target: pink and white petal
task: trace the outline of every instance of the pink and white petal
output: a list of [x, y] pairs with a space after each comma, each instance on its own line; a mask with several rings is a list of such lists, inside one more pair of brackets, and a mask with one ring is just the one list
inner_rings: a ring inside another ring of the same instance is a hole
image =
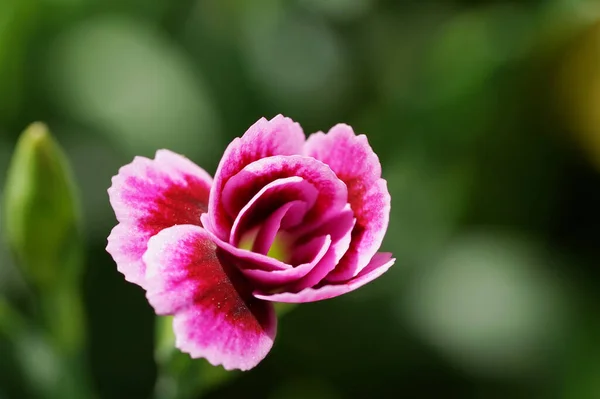
[[[239, 212], [232, 226], [229, 242], [233, 245], [237, 245], [243, 233], [251, 229], [258, 223], [262, 222], [273, 210], [278, 208], [284, 204], [296, 200], [300, 200], [306, 203], [306, 209], [311, 208], [314, 204], [318, 195], [317, 189], [311, 184], [299, 176], [293, 176], [288, 178], [278, 179], [264, 186]], [[288, 228], [301, 222], [305, 214], [296, 214], [297, 218], [293, 218], [286, 220], [285, 228]]]
[[336, 266], [348, 249], [351, 241], [351, 235], [355, 222], [352, 210], [348, 207], [344, 211], [321, 227], [313, 234], [317, 235], [324, 234], [330, 234], [332, 238], [332, 243], [327, 253], [311, 271], [307, 275], [295, 282], [289, 287], [289, 291], [297, 292], [309, 287], [312, 287], [320, 283]]
[[309, 287], [312, 287], [319, 283], [330, 272], [335, 268], [335, 251], [330, 245], [329, 249], [315, 266], [304, 276], [292, 282], [282, 290], [288, 292], [297, 292]]
[[227, 242], [222, 240], [213, 233], [210, 223], [211, 223], [208, 214], [203, 214], [201, 217], [202, 222], [215, 244], [235, 258], [241, 260], [241, 264], [245, 264], [250, 265], [254, 268], [270, 271], [277, 270], [283, 270], [292, 268], [292, 266], [277, 259], [269, 257], [265, 255], [252, 252], [248, 250], [239, 248]]
[[352, 233], [352, 240], [349, 248], [340, 261], [337, 267], [326, 277], [327, 281], [334, 282], [345, 281], [355, 276], [366, 267], [381, 245], [386, 232], [389, 220], [391, 198], [387, 188], [387, 183], [384, 179], [379, 179], [360, 197], [354, 200], [357, 207], [354, 211], [357, 221]]
[[232, 141], [227, 148], [220, 162], [215, 175], [215, 180], [209, 202], [209, 212], [214, 233], [223, 240], [227, 239], [228, 232], [233, 221], [226, 213], [223, 207], [222, 191], [224, 186], [231, 177], [235, 175], [247, 165], [259, 159], [277, 155], [289, 155], [302, 153], [305, 137], [304, 133], [300, 125], [292, 120], [281, 115], [277, 116], [270, 120], [262, 118], [250, 127], [243, 136]]
[[256, 161], [248, 165], [241, 171], [230, 179], [223, 188], [223, 197], [231, 198], [231, 202], [228, 206], [236, 213], [240, 211], [260, 190], [268, 184], [277, 180], [297, 176], [302, 178], [317, 189], [318, 195], [315, 203], [304, 219], [301, 231], [296, 231], [297, 235], [316, 228], [343, 210], [344, 206], [348, 203], [348, 194], [346, 186], [326, 164], [313, 158], [299, 155], [292, 155], [288, 156], [274, 156]]
[[285, 270], [268, 271], [246, 267], [239, 269], [255, 286], [262, 287], [280, 287], [291, 283], [307, 275], [310, 271], [314, 269], [319, 262], [323, 260], [331, 245], [331, 236], [325, 236], [321, 237], [316, 237], [304, 246], [308, 258], [312, 258], [306, 263], [300, 264], [292, 268]]
[[126, 280], [144, 286], [145, 267], [142, 257], [147, 248], [148, 240], [163, 229], [178, 224], [192, 224], [201, 225], [200, 215], [207, 210], [209, 195], [212, 179], [208, 173], [183, 156], [164, 150], [158, 150], [154, 160], [137, 156], [132, 163], [122, 167], [117, 175], [112, 178], [112, 186], [108, 189], [109, 199], [119, 223], [113, 230], [108, 238], [107, 250], [116, 262], [118, 270], [124, 274]]
[[318, 228], [309, 232], [307, 236], [315, 236], [330, 235], [332, 238], [332, 248], [335, 253], [334, 261], [337, 264], [347, 251], [350, 245], [352, 232], [356, 222], [353, 211], [347, 203], [343, 210], [338, 214], [333, 217]]
[[299, 292], [285, 292], [272, 294], [257, 290], [253, 293], [255, 297], [266, 301], [290, 303], [298, 303], [313, 302], [327, 299], [339, 296], [357, 289], [372, 281], [380, 276], [384, 273], [394, 264], [395, 260], [390, 253], [377, 253], [366, 267], [355, 277], [346, 282], [335, 284], [323, 285], [313, 288], [306, 288]]
[[[381, 163], [369, 144], [366, 135], [356, 135], [350, 126], [343, 124], [337, 124], [326, 134], [320, 132], [313, 134], [307, 139], [304, 153], [326, 163], [348, 187], [348, 201], [356, 215], [357, 221], [349, 253], [332, 274], [328, 276], [328, 280], [334, 282], [344, 281], [356, 275], [364, 268], [380, 247], [389, 221], [390, 199], [386, 184], [381, 178]], [[382, 206], [378, 211], [373, 205]]]
[[310, 135], [306, 141], [304, 149], [304, 154], [315, 158], [325, 163], [346, 183], [359, 184], [368, 187], [381, 177], [381, 163], [369, 144], [366, 135], [356, 135], [352, 128], [345, 124], [337, 124], [326, 134], [319, 132]]
[[177, 347], [195, 358], [206, 358], [212, 365], [221, 365], [228, 370], [236, 369], [247, 370], [256, 366], [267, 354], [271, 348], [276, 334], [276, 318], [272, 305], [252, 297], [249, 284], [229, 262], [223, 257], [204, 228], [193, 225], [178, 225], [164, 230], [151, 238], [144, 259], [147, 265], [147, 298], [158, 314], [175, 314], [173, 323]]

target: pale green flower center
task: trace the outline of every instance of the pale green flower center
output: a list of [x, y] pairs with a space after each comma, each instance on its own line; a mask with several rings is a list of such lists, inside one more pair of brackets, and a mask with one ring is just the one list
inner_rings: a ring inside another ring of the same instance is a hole
[[[290, 237], [289, 233], [284, 231], [280, 231], [276, 234], [275, 238], [266, 255], [269, 257], [285, 262], [289, 262], [290, 247], [289, 249]], [[258, 233], [258, 229], [253, 229], [243, 235], [238, 245], [238, 248], [256, 252], [255, 249], [255, 241]]]

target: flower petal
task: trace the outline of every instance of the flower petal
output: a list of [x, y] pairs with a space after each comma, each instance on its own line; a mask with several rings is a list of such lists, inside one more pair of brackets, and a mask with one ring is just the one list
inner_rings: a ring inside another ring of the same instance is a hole
[[341, 212], [349, 200], [346, 186], [326, 164], [313, 158], [299, 155], [290, 156], [274, 156], [256, 161], [248, 165], [229, 180], [223, 189], [223, 198], [229, 198], [231, 202], [228, 206], [235, 215], [264, 187], [274, 181], [295, 176], [301, 177], [317, 189], [318, 195], [315, 203], [302, 222], [302, 228], [294, 232], [302, 234], [300, 230], [307, 231], [316, 228]]
[[314, 269], [316, 265], [320, 262], [327, 253], [331, 245], [331, 236], [320, 236], [313, 239], [301, 247], [302, 254], [310, 259], [309, 261], [285, 270], [268, 271], [259, 269], [251, 268], [253, 265], [250, 261], [248, 265], [241, 264], [241, 272], [258, 287], [279, 287], [293, 282], [305, 276]]
[[337, 282], [344, 281], [360, 273], [360, 271], [367, 267], [370, 260], [369, 256], [374, 256], [376, 252], [380, 247], [387, 229], [389, 219], [390, 207], [390, 196], [387, 187], [387, 181], [380, 179], [359, 197], [352, 202], [358, 207], [354, 210], [357, 222], [352, 232], [352, 240], [349, 248], [334, 271], [325, 278], [331, 282]]
[[[371, 148], [365, 135], [356, 135], [351, 127], [345, 124], [337, 124], [326, 134], [319, 132], [310, 135], [306, 141], [304, 152], [305, 155], [313, 157], [329, 165], [339, 178], [346, 182], [347, 181], [353, 184], [361, 184], [368, 187], [381, 177], [381, 166], [378, 158]], [[359, 181], [353, 181], [353, 179], [359, 179]]]
[[394, 264], [395, 260], [390, 253], [377, 253], [366, 267], [355, 277], [343, 283], [325, 285], [315, 288], [308, 288], [296, 293], [288, 292], [271, 294], [267, 292], [255, 291], [253, 296], [263, 300], [276, 302], [295, 303], [313, 302], [332, 298], [352, 291], [359, 288], [380, 276], [384, 273]]
[[154, 160], [136, 156], [133, 162], [121, 168], [116, 176], [112, 178], [112, 185], [108, 190], [110, 201], [119, 223], [112, 231], [108, 239], [107, 251], [111, 254], [117, 265], [118, 270], [125, 275], [125, 279], [144, 287], [145, 266], [142, 257], [147, 248], [148, 239], [163, 229], [178, 224], [192, 224], [201, 225], [200, 215], [207, 210], [209, 193], [212, 182], [210, 175], [185, 157], [166, 150], [159, 150]]
[[273, 270], [281, 270], [290, 269], [292, 266], [277, 259], [269, 257], [265, 255], [252, 252], [248, 250], [239, 248], [222, 240], [213, 233], [210, 219], [208, 214], [203, 214], [201, 217], [202, 222], [215, 244], [219, 247], [244, 263], [252, 265], [252, 267], [270, 271]]
[[268, 217], [266, 221], [261, 226], [255, 238], [252, 250], [254, 252], [264, 254], [268, 254], [270, 249], [275, 241], [277, 234], [283, 225], [290, 224], [289, 220], [296, 221], [306, 213], [306, 203], [302, 201], [291, 201], [281, 207]]
[[332, 273], [327, 277], [327, 281], [336, 282], [345, 281], [357, 275], [369, 262], [381, 245], [389, 222], [390, 198], [386, 183], [381, 177], [381, 166], [378, 158], [371, 148], [365, 135], [356, 135], [350, 126], [343, 124], [337, 124], [326, 135], [320, 132], [311, 135], [305, 145], [305, 154], [316, 158], [329, 165], [336, 174], [348, 186], [348, 200], [355, 214], [357, 220], [349, 250]]
[[351, 209], [348, 205], [345, 210], [311, 234], [317, 235], [330, 234], [332, 243], [327, 253], [311, 271], [307, 275], [295, 282], [289, 287], [289, 291], [293, 292], [297, 292], [309, 287], [312, 287], [321, 282], [336, 266], [348, 249], [351, 241], [351, 234], [356, 220]]
[[247, 370], [256, 366], [267, 354], [272, 346], [276, 331], [276, 319], [273, 306], [252, 297], [248, 283], [219, 251], [203, 227], [191, 225], [178, 225], [164, 230], [150, 239], [144, 258], [147, 268], [147, 298], [158, 314], [174, 314], [174, 329], [177, 347], [195, 358], [206, 358], [212, 365], [222, 365], [226, 370], [236, 369]]
[[[288, 178], [278, 179], [266, 185], [240, 210], [232, 228], [229, 242], [233, 245], [238, 245], [240, 239], [243, 233], [253, 228], [256, 224], [265, 220], [273, 210], [291, 201], [299, 200], [306, 204], [307, 209], [311, 208], [314, 204], [317, 198], [318, 193], [316, 188], [311, 184], [299, 176], [294, 176]], [[284, 227], [288, 228], [301, 222], [301, 220], [290, 219]], [[295, 214], [303, 218], [304, 214]]]
[[231, 227], [233, 220], [228, 217], [223, 207], [222, 192], [225, 185], [231, 177], [235, 175], [247, 165], [259, 159], [276, 155], [284, 155], [301, 154], [305, 138], [301, 126], [288, 118], [279, 115], [268, 121], [263, 117], [249, 128], [243, 136], [232, 141], [227, 148], [220, 162], [215, 175], [215, 180], [209, 202], [209, 214], [214, 233], [223, 240], [227, 240], [228, 231]]

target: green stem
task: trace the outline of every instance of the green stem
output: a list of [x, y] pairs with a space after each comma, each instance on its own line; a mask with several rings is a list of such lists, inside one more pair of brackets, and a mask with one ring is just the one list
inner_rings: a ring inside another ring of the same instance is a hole
[[0, 297], [0, 333], [12, 343], [16, 356], [19, 361], [18, 367], [33, 385], [37, 397], [47, 399], [67, 399], [96, 398], [89, 386], [86, 372], [87, 368], [80, 354], [70, 355], [58, 352], [52, 343], [44, 333], [23, 317], [4, 300]]

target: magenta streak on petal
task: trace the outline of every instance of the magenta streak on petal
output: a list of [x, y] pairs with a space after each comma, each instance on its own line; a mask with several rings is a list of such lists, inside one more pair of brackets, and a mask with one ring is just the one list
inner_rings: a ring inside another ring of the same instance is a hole
[[275, 302], [296, 303], [314, 302], [339, 296], [357, 289], [379, 277], [389, 269], [394, 263], [396, 259], [391, 259], [391, 253], [377, 253], [366, 267], [355, 277], [346, 282], [335, 284], [325, 285], [315, 288], [306, 288], [300, 292], [294, 293], [287, 292], [271, 294], [259, 291], [254, 292], [255, 297], [263, 300]]
[[[285, 203], [294, 200], [301, 200], [306, 203], [306, 208], [311, 208], [314, 204], [317, 198], [318, 193], [316, 188], [312, 184], [297, 176], [275, 180], [264, 187], [242, 208], [234, 222], [231, 232], [229, 243], [237, 247], [242, 234], [251, 229], [258, 223], [262, 222], [273, 210], [278, 208]], [[300, 220], [292, 218], [286, 221], [283, 228], [289, 228], [299, 223], [304, 216], [302, 213], [294, 213]], [[224, 193], [223, 198], [227, 198]]]
[[252, 251], [258, 253], [266, 255], [269, 251], [282, 225], [289, 225], [294, 223], [286, 222], [288, 220], [297, 220], [304, 216], [307, 207], [305, 202], [301, 201], [292, 201], [282, 206], [271, 215], [267, 219], [261, 226], [255, 239]]
[[147, 268], [147, 298], [158, 314], [174, 314], [174, 329], [177, 347], [195, 358], [206, 358], [212, 365], [222, 365], [226, 370], [236, 369], [247, 370], [256, 366], [267, 354], [272, 346], [276, 331], [276, 319], [272, 305], [253, 298], [247, 281], [219, 253], [209, 234], [202, 227], [191, 225], [179, 225], [161, 231], [150, 240], [144, 258]]
[[126, 280], [144, 287], [145, 266], [142, 257], [147, 248], [148, 239], [163, 229], [178, 224], [192, 224], [201, 225], [200, 215], [207, 210], [209, 192], [212, 182], [211, 177], [202, 169], [186, 158], [166, 150], [159, 150], [154, 160], [136, 156], [132, 163], [122, 167], [112, 181], [112, 185], [108, 190], [110, 201], [119, 223], [112, 231], [108, 239], [107, 251], [111, 254], [117, 265], [118, 270], [124, 274]]
[[305, 137], [300, 125], [285, 117], [279, 115], [268, 121], [263, 117], [249, 128], [241, 138], [236, 139], [227, 147], [216, 171], [214, 184], [211, 191], [209, 203], [209, 213], [214, 234], [223, 240], [228, 240], [228, 234], [233, 221], [226, 213], [223, 207], [222, 193], [225, 185], [231, 177], [235, 175], [247, 165], [259, 159], [276, 155], [284, 155], [301, 154]]
[[242, 209], [248, 201], [266, 185], [278, 179], [299, 176], [314, 186], [319, 193], [315, 204], [307, 214], [300, 229], [295, 230], [297, 234], [314, 229], [340, 212], [348, 202], [348, 195], [346, 186], [327, 165], [313, 158], [297, 155], [289, 156], [274, 156], [256, 161], [248, 165], [241, 171], [231, 178], [224, 187], [223, 191], [236, 194], [230, 195], [231, 203], [227, 206], [235, 213]]
[[330, 248], [331, 240], [331, 236], [316, 237], [312, 240], [304, 245], [301, 250], [305, 252], [309, 258], [311, 258], [310, 262], [305, 263], [286, 270], [269, 271], [245, 267], [240, 269], [245, 276], [255, 284], [261, 287], [275, 287], [285, 285], [297, 280], [307, 275], [323, 258]]
[[331, 272], [348, 249], [351, 241], [351, 235], [355, 222], [352, 210], [347, 206], [344, 211], [319, 228], [319, 230], [310, 233], [317, 236], [325, 234], [330, 234], [332, 238], [332, 244], [327, 253], [311, 271], [307, 275], [290, 285], [287, 290], [291, 292], [297, 292], [303, 290], [304, 288], [311, 287], [319, 283]]
[[390, 206], [390, 198], [385, 181], [381, 179], [381, 167], [378, 157], [373, 151], [364, 135], [356, 135], [350, 126], [343, 124], [337, 124], [326, 134], [319, 132], [311, 135], [305, 145], [305, 154], [316, 158], [328, 164], [336, 174], [348, 186], [348, 200], [357, 218], [357, 222], [353, 233], [349, 251], [342, 259], [336, 268], [326, 279], [332, 282], [342, 282], [358, 274], [368, 263], [380, 247], [388, 225]]
[[220, 239], [211, 231], [210, 220], [207, 214], [202, 214], [201, 219], [204, 226], [207, 226], [206, 230], [211, 236], [216, 245], [236, 258], [241, 260], [252, 267], [270, 271], [290, 269], [292, 266], [274, 258], [272, 258], [262, 254], [258, 254], [245, 249], [238, 248]]

